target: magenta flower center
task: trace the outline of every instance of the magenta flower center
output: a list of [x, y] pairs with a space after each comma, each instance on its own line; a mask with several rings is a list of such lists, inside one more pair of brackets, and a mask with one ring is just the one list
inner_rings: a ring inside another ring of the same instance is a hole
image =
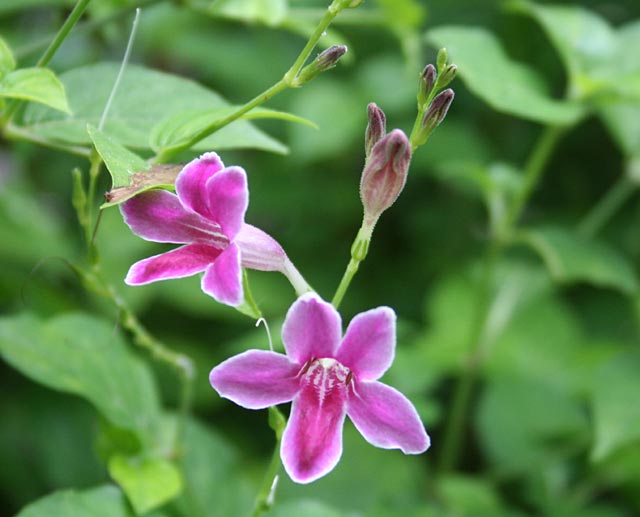
[[345, 399], [347, 385], [353, 380], [353, 375], [350, 369], [343, 365], [335, 359], [331, 358], [322, 358], [308, 360], [299, 373], [300, 377], [301, 387], [303, 391], [311, 391], [316, 399], [318, 405], [322, 406], [325, 402], [337, 399], [341, 401]]

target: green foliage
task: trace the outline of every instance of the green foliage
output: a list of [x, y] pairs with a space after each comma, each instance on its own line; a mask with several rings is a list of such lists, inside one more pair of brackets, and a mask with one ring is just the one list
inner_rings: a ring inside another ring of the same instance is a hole
[[[161, 121], [188, 112], [226, 107], [227, 103], [220, 95], [189, 80], [137, 66], [131, 65], [126, 71], [103, 128], [104, 133], [121, 145], [138, 149], [150, 149], [149, 137], [154, 126]], [[73, 115], [69, 117], [62, 117], [53, 111], [42, 108], [30, 108], [26, 110], [23, 121], [24, 129], [42, 138], [67, 145], [86, 144], [91, 143], [85, 127], [89, 124], [97, 127], [116, 77], [119, 66], [113, 62], [82, 67], [62, 74], [60, 78], [65, 86]], [[286, 151], [286, 147], [245, 121], [237, 121], [196, 145], [197, 150], [241, 148], [254, 148], [282, 153]]]

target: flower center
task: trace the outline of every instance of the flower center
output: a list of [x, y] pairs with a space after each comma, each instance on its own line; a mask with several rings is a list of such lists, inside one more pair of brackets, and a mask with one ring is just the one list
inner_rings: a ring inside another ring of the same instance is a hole
[[307, 389], [311, 388], [317, 398], [318, 403], [322, 405], [325, 400], [330, 399], [336, 396], [342, 399], [345, 395], [347, 385], [352, 381], [353, 377], [351, 370], [343, 365], [335, 359], [331, 358], [321, 358], [317, 359], [310, 359], [303, 367], [300, 372], [302, 387]]

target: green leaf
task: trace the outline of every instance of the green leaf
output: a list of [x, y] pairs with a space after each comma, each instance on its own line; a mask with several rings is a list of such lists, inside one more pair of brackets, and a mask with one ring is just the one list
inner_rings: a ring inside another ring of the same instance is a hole
[[354, 517], [361, 514], [354, 512], [347, 512], [339, 510], [322, 501], [306, 499], [296, 501], [277, 503], [268, 515], [272, 517], [298, 517], [302, 516], [307, 517]]
[[15, 60], [11, 51], [5, 40], [0, 37], [0, 79], [2, 79], [5, 75], [14, 70], [16, 65]]
[[476, 423], [482, 443], [482, 449], [499, 469], [509, 472], [531, 472], [539, 469], [544, 465], [572, 452], [569, 446], [575, 447], [581, 443], [579, 438], [587, 435], [587, 422], [579, 402], [566, 391], [549, 385], [544, 381], [529, 379], [524, 376], [513, 375], [495, 379], [490, 379], [482, 394], [478, 409]]
[[[102, 130], [120, 145], [136, 149], [149, 149], [149, 137], [154, 126], [160, 121], [181, 113], [224, 108], [229, 105], [220, 95], [192, 81], [130, 64], [124, 74]], [[113, 63], [101, 63], [68, 71], [60, 76], [70, 100], [73, 116], [66, 117], [45, 108], [29, 106], [25, 112], [23, 122], [26, 130], [46, 139], [73, 145], [84, 145], [92, 143], [86, 130], [87, 123], [97, 128], [120, 65]], [[240, 120], [228, 125], [195, 146], [194, 150], [252, 148], [285, 154], [287, 148], [248, 122]]]
[[582, 96], [589, 93], [595, 79], [607, 77], [617, 46], [616, 34], [604, 18], [585, 8], [575, 5], [566, 6], [554, 5], [543, 5], [523, 0], [517, 0], [510, 4], [514, 9], [531, 16], [542, 26], [561, 57], [568, 72], [574, 95]]
[[117, 487], [109, 485], [99, 487], [83, 491], [69, 490], [59, 491], [42, 498], [28, 505], [19, 512], [15, 517], [51, 517], [55, 516], [74, 517], [135, 517], [129, 509], [125, 497]]
[[[149, 143], [150, 147], [156, 152], [171, 149], [185, 143], [207, 127], [226, 118], [237, 110], [240, 106], [229, 106], [207, 110], [189, 110], [178, 113], [162, 120], [152, 128]], [[268, 118], [285, 120], [299, 123], [318, 129], [314, 123], [306, 119], [285, 112], [263, 108], [255, 108], [240, 118], [245, 119], [251, 119]]]
[[181, 474], [177, 467], [167, 460], [159, 458], [134, 458], [117, 455], [111, 458], [108, 465], [109, 472], [112, 477], [122, 488], [131, 502], [137, 514], [143, 514], [170, 501], [179, 495], [183, 487]]
[[245, 23], [260, 23], [268, 26], [275, 27], [281, 25], [286, 17], [288, 9], [288, 4], [287, 0], [223, 0], [210, 3], [208, 11], [211, 15], [241, 21]]
[[487, 480], [461, 476], [448, 476], [441, 479], [438, 484], [438, 496], [448, 510], [448, 515], [475, 517], [498, 517], [506, 514], [503, 509], [496, 489]]
[[150, 434], [158, 418], [159, 404], [157, 392], [150, 373], [145, 364], [133, 356], [118, 334], [114, 332], [114, 324], [88, 315], [77, 313], [58, 316], [46, 321], [41, 321], [28, 314], [0, 318], [0, 353], [5, 361], [33, 380], [50, 388], [80, 396], [88, 400], [110, 421], [116, 426]]
[[613, 248], [603, 242], [584, 238], [575, 233], [563, 228], [550, 226], [521, 231], [518, 240], [528, 245], [540, 255], [553, 278], [558, 282], [567, 283], [582, 281], [599, 286], [617, 289], [627, 294], [632, 294], [637, 291], [638, 283], [636, 275], [633, 268], [627, 260]]
[[106, 166], [112, 178], [112, 187], [118, 187], [129, 186], [131, 182], [133, 174], [148, 169], [150, 166], [145, 160], [116, 142], [110, 137], [93, 126], [87, 125], [87, 131], [97, 151], [100, 155]]
[[552, 98], [546, 93], [544, 83], [533, 69], [509, 58], [496, 38], [489, 32], [480, 28], [445, 26], [427, 32], [427, 40], [438, 47], [446, 47], [453, 62], [458, 65], [459, 73], [469, 90], [479, 97], [497, 111], [546, 124], [573, 125], [584, 115], [585, 109], [577, 104]]
[[640, 391], [640, 355], [627, 353], [618, 356], [603, 365], [593, 376], [592, 391], [592, 398], [595, 432], [595, 439], [592, 452], [592, 458], [598, 462], [622, 447], [634, 443], [640, 443], [640, 406], [637, 402], [637, 396]]
[[49, 106], [54, 109], [66, 113], [70, 113], [70, 110], [65, 93], [65, 89], [63, 85], [51, 70], [44, 68], [25, 68], [10, 72], [0, 80], [0, 97], [20, 99], [35, 102]]

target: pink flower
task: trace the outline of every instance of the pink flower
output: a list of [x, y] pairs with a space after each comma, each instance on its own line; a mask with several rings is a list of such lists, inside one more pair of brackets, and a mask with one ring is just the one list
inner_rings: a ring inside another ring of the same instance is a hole
[[341, 338], [341, 319], [336, 309], [313, 293], [306, 293], [290, 307], [283, 326], [282, 335], [286, 355], [260, 350], [250, 350], [226, 360], [210, 372], [210, 383], [219, 394], [248, 409], [259, 409], [293, 400], [290, 417], [282, 437], [281, 456], [286, 471], [295, 482], [308, 483], [325, 475], [335, 467], [342, 453], [342, 428], [346, 414], [367, 441], [380, 448], [398, 448], [408, 455], [422, 453], [430, 446], [430, 440], [414, 406], [398, 391], [378, 381], [392, 363], [395, 346], [395, 312], [387, 307], [380, 307], [357, 315], [350, 323], [345, 334]]
[[206, 153], [185, 166], [176, 179], [176, 194], [159, 189], [143, 193], [122, 204], [121, 209], [125, 222], [135, 234], [148, 241], [186, 244], [176, 249], [139, 261], [130, 268], [125, 280], [128, 285], [140, 285], [161, 280], [185, 277], [204, 272], [201, 283], [202, 290], [220, 302], [233, 306], [239, 306], [244, 300], [241, 267], [270, 271], [280, 271], [290, 276], [297, 272], [278, 243], [267, 234], [255, 227], [244, 223], [248, 200], [247, 176], [244, 170], [238, 166], [225, 167], [216, 153]]

